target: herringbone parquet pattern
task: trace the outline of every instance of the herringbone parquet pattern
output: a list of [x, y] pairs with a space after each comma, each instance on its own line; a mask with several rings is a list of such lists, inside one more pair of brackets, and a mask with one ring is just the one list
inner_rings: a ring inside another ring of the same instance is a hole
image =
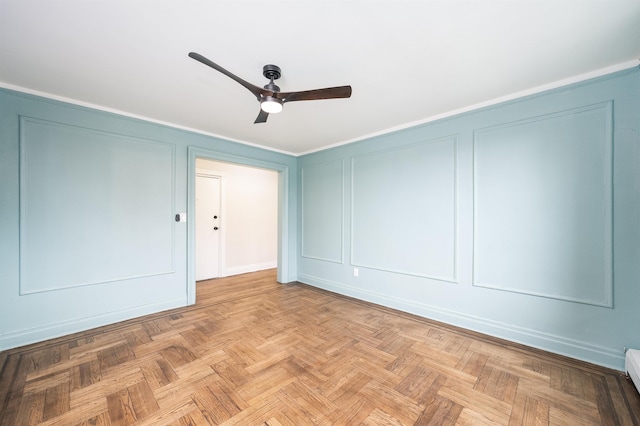
[[554, 424], [569, 425], [637, 425], [640, 417], [640, 398], [628, 380], [620, 373], [541, 352], [318, 290], [301, 284], [279, 285], [273, 270], [198, 283], [198, 304], [10, 351], [0, 354], [0, 425], [8, 425], [260, 425], [409, 425], [413, 424], [506, 425]]

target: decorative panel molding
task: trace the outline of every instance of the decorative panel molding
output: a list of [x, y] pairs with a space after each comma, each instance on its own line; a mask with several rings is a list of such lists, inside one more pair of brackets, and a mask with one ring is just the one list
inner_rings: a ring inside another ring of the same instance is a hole
[[174, 223], [175, 149], [173, 145], [87, 129], [66, 124], [25, 117], [20, 119], [20, 295], [174, 273]]
[[612, 235], [612, 102], [606, 102], [479, 130], [474, 133], [474, 285], [478, 286], [601, 306], [613, 307]]
[[344, 195], [343, 161], [339, 160], [321, 164], [306, 166], [301, 169], [302, 215], [302, 256], [308, 258], [339, 263], [343, 263], [343, 247], [344, 233], [343, 229]]
[[365, 155], [352, 157], [352, 181], [351, 244], [353, 265], [451, 282], [457, 282], [457, 241], [456, 172], [457, 137], [447, 137]]

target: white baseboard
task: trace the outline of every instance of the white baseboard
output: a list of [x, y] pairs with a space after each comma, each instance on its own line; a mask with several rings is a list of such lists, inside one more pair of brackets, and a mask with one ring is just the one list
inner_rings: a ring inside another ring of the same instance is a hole
[[60, 337], [127, 320], [138, 317], [181, 307], [187, 306], [187, 299], [184, 297], [136, 307], [129, 309], [55, 323], [45, 326], [11, 332], [0, 336], [0, 351], [6, 350]]
[[236, 275], [263, 270], [277, 268], [277, 261], [274, 261], [238, 266], [224, 269], [222, 277]]
[[521, 344], [546, 351], [610, 368], [620, 371], [624, 371], [624, 356], [621, 351], [534, 330], [520, 327], [441, 308], [436, 306], [358, 288], [306, 274], [298, 274], [298, 281], [329, 291], [380, 305], [419, 316]]

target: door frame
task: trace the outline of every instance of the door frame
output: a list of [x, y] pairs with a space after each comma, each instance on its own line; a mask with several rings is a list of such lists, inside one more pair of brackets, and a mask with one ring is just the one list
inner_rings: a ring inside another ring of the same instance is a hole
[[[220, 211], [217, 213], [220, 215], [219, 222], [218, 252], [218, 256], [217, 260], [218, 264], [218, 276], [217, 278], [226, 276], [224, 268], [226, 256], [226, 253], [224, 249], [226, 240], [224, 223], [225, 219], [225, 198], [224, 177], [224, 173], [222, 172], [205, 169], [196, 169], [196, 179], [198, 176], [203, 177], [219, 178], [219, 192], [220, 200], [219, 198]], [[194, 205], [194, 230], [197, 225], [195, 215], [195, 202]], [[195, 186], [194, 188], [194, 195], [195, 193]], [[194, 257], [196, 254], [194, 251]]]
[[278, 246], [277, 253], [277, 282], [282, 283], [287, 283], [291, 281], [289, 260], [291, 255], [289, 240], [289, 222], [290, 178], [289, 165], [265, 161], [229, 154], [225, 154], [217, 151], [196, 147], [188, 146], [188, 155], [187, 198], [187, 305], [193, 305], [196, 301], [195, 260], [195, 194], [196, 158], [232, 163], [243, 166], [256, 167], [278, 171], [278, 199], [277, 242]]

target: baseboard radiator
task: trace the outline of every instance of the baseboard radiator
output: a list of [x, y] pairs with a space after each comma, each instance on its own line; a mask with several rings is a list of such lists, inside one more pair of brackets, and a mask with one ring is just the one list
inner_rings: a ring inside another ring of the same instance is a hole
[[628, 349], [625, 356], [625, 368], [628, 375], [631, 379], [639, 393], [640, 391], [640, 350]]

